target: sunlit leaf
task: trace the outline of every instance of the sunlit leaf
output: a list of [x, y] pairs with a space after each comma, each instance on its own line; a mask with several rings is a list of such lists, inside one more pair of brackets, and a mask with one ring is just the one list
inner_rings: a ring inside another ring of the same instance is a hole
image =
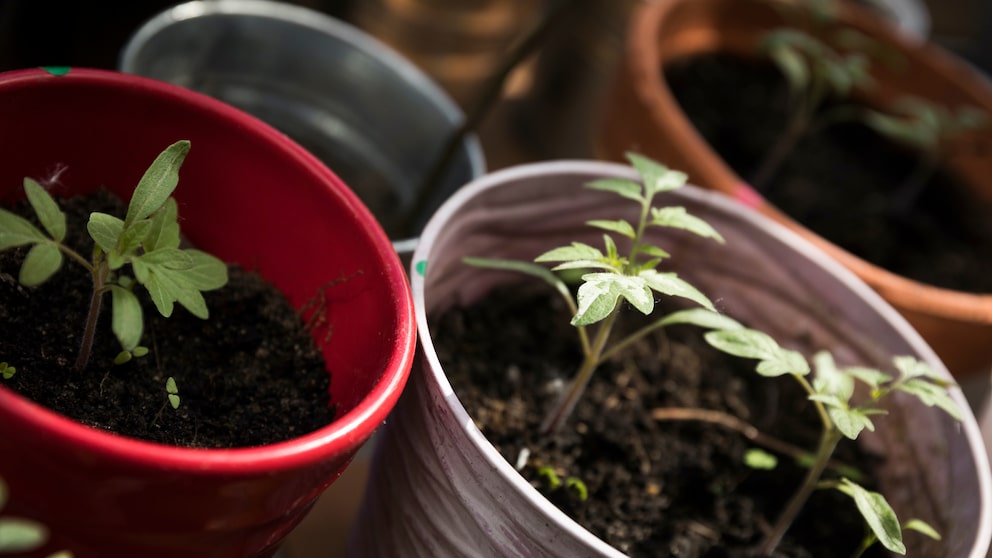
[[875, 535], [885, 548], [893, 552], [904, 555], [907, 551], [902, 540], [902, 531], [896, 514], [881, 494], [867, 490], [847, 479], [842, 479], [838, 489], [853, 498], [858, 509]]

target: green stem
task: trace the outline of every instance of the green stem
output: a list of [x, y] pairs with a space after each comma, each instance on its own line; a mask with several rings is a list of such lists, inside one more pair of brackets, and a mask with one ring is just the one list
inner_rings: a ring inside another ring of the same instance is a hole
[[800, 488], [792, 497], [770, 532], [766, 536], [759, 547], [758, 556], [771, 556], [787, 530], [792, 524], [812, 493], [816, 489], [820, 478], [830, 462], [830, 458], [843, 435], [834, 428], [829, 428], [823, 435], [816, 453], [816, 460], [809, 470]]
[[103, 295], [105, 291], [105, 283], [110, 270], [108, 265], [101, 263], [96, 266], [92, 273], [93, 285], [89, 309], [80, 348], [75, 365], [75, 371], [80, 372], [86, 368], [92, 351], [92, 347], [101, 308]]
[[601, 361], [601, 356], [613, 326], [619, 313], [619, 307], [607, 316], [598, 329], [591, 351], [587, 353], [578, 372], [570, 383], [568, 387], [541, 424], [540, 430], [542, 434], [558, 431], [570, 415], [589, 381]]
[[77, 252], [69, 247], [57, 242], [55, 244], [60, 251], [71, 259], [79, 263], [91, 273], [95, 273], [95, 269], [92, 263], [84, 258]]

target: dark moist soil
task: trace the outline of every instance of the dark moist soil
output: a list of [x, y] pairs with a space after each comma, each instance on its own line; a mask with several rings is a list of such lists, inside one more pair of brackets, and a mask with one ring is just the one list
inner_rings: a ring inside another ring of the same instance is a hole
[[[968, 195], [961, 183], [945, 169], [935, 173], [910, 213], [901, 215], [890, 210], [890, 194], [906, 181], [917, 163], [917, 154], [891, 142], [859, 122], [830, 125], [804, 137], [762, 194], [791, 217], [838, 245], [883, 268], [929, 284], [978, 293], [992, 292], [992, 209]], [[694, 56], [665, 66], [665, 79], [690, 120], [709, 143], [745, 181], [753, 177], [761, 160], [784, 129], [789, 105], [787, 83], [775, 67], [767, 62], [721, 53]], [[987, 145], [956, 146], [956, 157], [984, 153]]]
[[[686, 407], [718, 410], [746, 420], [766, 433], [805, 448], [816, 448], [820, 424], [797, 382], [790, 378], [768, 379], [757, 376], [753, 362], [730, 358], [706, 346], [698, 329], [681, 326], [647, 339], [631, 348], [621, 360], [605, 363], [595, 375], [562, 433], [542, 437], [536, 432], [554, 397], [554, 387], [572, 376], [578, 367], [580, 350], [564, 304], [546, 289], [495, 290], [474, 306], [452, 309], [436, 319], [432, 336], [445, 371], [458, 396], [482, 431], [512, 465], [524, 449], [531, 453], [520, 473], [559, 507], [612, 546], [632, 556], [731, 558], [749, 557], [806, 472], [785, 456], [774, 471], [759, 471], [742, 464], [745, 451], [755, 446], [735, 431], [708, 423], [684, 421], [656, 421], [651, 414], [655, 408]], [[866, 532], [851, 499], [835, 491], [817, 491], [777, 552], [776, 557], [850, 557]], [[584, 481], [590, 497], [582, 502], [573, 490], [553, 489], [537, 470], [545, 466], [553, 468], [562, 479], [574, 476]], [[837, 457], [868, 474], [878, 462], [847, 441], [838, 450]], [[629, 329], [637, 325], [621, 320], [616, 327]], [[877, 547], [865, 556], [885, 556]]]
[[[139, 286], [139, 298], [144, 303], [145, 329], [142, 344], [152, 349], [149, 355], [115, 367], [111, 362], [121, 349], [110, 329], [110, 300], [106, 297], [90, 364], [80, 373], [74, 369], [92, 286], [89, 274], [79, 264], [67, 260], [53, 278], [37, 288], [23, 288], [16, 279], [25, 249], [0, 251], [0, 359], [17, 368], [15, 376], [0, 383], [55, 411], [90, 426], [128, 436], [178, 446], [210, 448], [248, 447], [282, 441], [313, 431], [332, 422], [335, 412], [330, 404], [329, 377], [323, 358], [301, 321], [281, 293], [256, 274], [233, 266], [229, 268], [230, 283], [221, 289], [204, 293], [210, 313], [210, 320], [202, 321], [177, 304], [171, 318], [163, 318]], [[65, 243], [86, 254], [93, 244], [84, 229], [91, 210], [123, 216], [127, 208], [112, 195], [102, 190], [97, 195], [59, 200], [68, 218], [69, 234]], [[166, 379], [174, 376], [182, 402], [176, 411], [167, 404]], [[22, 204], [14, 209], [27, 217], [32, 212]]]

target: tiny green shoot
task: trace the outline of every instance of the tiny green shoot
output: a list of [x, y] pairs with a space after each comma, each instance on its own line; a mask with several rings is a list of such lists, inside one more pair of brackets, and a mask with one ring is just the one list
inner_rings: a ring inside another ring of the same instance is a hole
[[776, 468], [778, 464], [778, 460], [775, 455], [758, 448], [751, 448], [744, 453], [744, 464], [751, 468], [758, 470], [771, 470]]
[[585, 483], [579, 478], [570, 476], [566, 479], [564, 484], [565, 488], [572, 490], [578, 497], [583, 502], [588, 499], [588, 489]]
[[180, 401], [179, 391], [174, 377], [171, 376], [167, 378], [166, 385], [166, 391], [169, 403], [173, 409], [179, 409]]
[[90, 259], [63, 243], [66, 235], [66, 216], [45, 189], [30, 177], [23, 180], [27, 198], [41, 225], [40, 229], [26, 219], [6, 210], [0, 209], [0, 250], [22, 246], [30, 246], [19, 272], [19, 282], [26, 286], [37, 286], [51, 278], [61, 267], [65, 257], [75, 261], [91, 275], [93, 288], [90, 297], [89, 309], [75, 366], [80, 372], [88, 364], [104, 295], [110, 293], [112, 305], [112, 330], [123, 349], [114, 362], [122, 363], [148, 352], [139, 344], [143, 331], [143, 313], [134, 289], [138, 285], [143, 286], [158, 310], [165, 317], [171, 316], [176, 301], [197, 317], [205, 319], [210, 315], [201, 292], [222, 287], [227, 281], [226, 265], [217, 258], [199, 250], [180, 248], [180, 233], [177, 202], [171, 196], [177, 185], [179, 169], [190, 149], [189, 141], [179, 141], [165, 149], [148, 168], [135, 188], [124, 219], [98, 212], [90, 214], [87, 230], [95, 245]]
[[545, 479], [545, 480], [552, 491], [561, 486], [561, 481], [559, 477], [552, 467], [544, 466], [538, 469], [536, 473], [537, 477]]
[[16, 372], [16, 368], [14, 366], [10, 366], [7, 362], [0, 362], [0, 377], [6, 380], [10, 379], [14, 376]]

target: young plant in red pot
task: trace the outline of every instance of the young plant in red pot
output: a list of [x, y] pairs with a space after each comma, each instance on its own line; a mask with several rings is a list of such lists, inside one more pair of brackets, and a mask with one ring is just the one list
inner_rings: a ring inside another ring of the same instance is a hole
[[[372, 478], [351, 548], [357, 556], [539, 556], [704, 555], [708, 551], [739, 555], [803, 555], [796, 542], [812, 532], [829, 533], [809, 552], [857, 551], [866, 531], [855, 510], [883, 494], [903, 523], [918, 517], [942, 534], [939, 542], [917, 533], [905, 535], [910, 555], [984, 557], [992, 530], [974, 516], [989, 514], [990, 474], [973, 415], [963, 410], [960, 423], [942, 410], [967, 409], [945, 370], [920, 337], [867, 287], [833, 261], [781, 227], [719, 194], [680, 186], [686, 177], [634, 160], [640, 173], [612, 164], [565, 161], [509, 168], [472, 183], [446, 203], [427, 226], [411, 269], [422, 351], [407, 388], [376, 446]], [[708, 341], [729, 353], [761, 361], [726, 370], [722, 358], [708, 359], [699, 326], [710, 330]], [[780, 544], [776, 539], [814, 485], [815, 499]], [[871, 486], [866, 493], [841, 480], [853, 464]], [[754, 445], [778, 456], [776, 471], [757, 472], [762, 456]], [[843, 445], [835, 463], [825, 457], [838, 437], [857, 437]], [[922, 381], [923, 401], [901, 390], [910, 379]], [[808, 467], [810, 453], [832, 470], [818, 484], [819, 467]], [[971, 489], [978, 500], [959, 505], [953, 498]], [[809, 526], [814, 517], [830, 517], [825, 531]], [[402, 474], [384, 474], [390, 463], [405, 463]], [[659, 311], [642, 320], [629, 308]], [[534, 259], [558, 264], [557, 271], [534, 265]], [[726, 437], [728, 452], [711, 444]], [[546, 277], [554, 289], [526, 276]], [[896, 525], [892, 518], [872, 524]]]
[[[989, 160], [982, 155], [992, 130], [973, 114], [992, 114], [992, 88], [976, 71], [940, 49], [902, 33], [853, 3], [818, 2], [831, 8], [825, 19], [816, 19], [798, 2], [771, 0], [662, 0], [645, 5], [631, 20], [625, 67], [618, 75], [600, 137], [603, 156], [619, 159], [625, 150], [634, 148], [686, 170], [700, 185], [733, 196], [799, 232], [864, 279], [916, 326], [958, 378], [989, 370], [992, 354], [987, 339], [992, 329], [992, 289], [981, 280], [988, 276], [989, 232], [983, 224], [992, 196], [984, 186]], [[818, 100], [808, 105], [805, 137], [796, 140], [776, 172], [760, 173], [757, 167], [788, 127], [789, 113], [795, 115], [795, 74], [803, 72], [801, 60], [783, 60], [776, 51], [778, 68], [760, 47], [784, 27], [829, 47], [840, 61], [853, 61], [864, 79], [854, 83], [832, 69], [818, 85]], [[937, 172], [927, 172], [927, 186], [909, 212], [888, 207], [899, 205], [901, 186], [914, 181], [914, 169], [931, 165], [938, 159]], [[930, 107], [925, 111], [906, 109], [920, 100]], [[886, 114], [890, 122], [882, 124], [868, 114]], [[936, 122], [928, 141], [919, 133]], [[950, 116], [941, 124], [933, 119], [940, 113]], [[763, 183], [757, 193], [753, 179]], [[888, 125], [902, 119], [899, 129]], [[713, 95], [727, 98], [719, 104]]]
[[[76, 556], [271, 556], [325, 488], [335, 480], [395, 404], [411, 365], [414, 336], [412, 304], [404, 271], [385, 233], [345, 184], [304, 149], [256, 119], [206, 96], [149, 79], [93, 69], [20, 70], [0, 75], [0, 115], [8, 125], [0, 135], [0, 146], [12, 159], [0, 174], [0, 196], [8, 209], [19, 203], [25, 177], [40, 179], [27, 189], [38, 233], [61, 234], [42, 184], [62, 208], [103, 189], [139, 208], [112, 217], [90, 217], [90, 233], [99, 248], [73, 246], [79, 260], [108, 261], [101, 290], [110, 290], [102, 317], [98, 316], [90, 367], [76, 373], [70, 357], [53, 369], [0, 357], [14, 373], [0, 383], [0, 472], [14, 496], [3, 513], [46, 525], [49, 542], [29, 556], [44, 556], [64, 549]], [[85, 424], [36, 403], [13, 389], [15, 381], [47, 373], [91, 400], [100, 400], [131, 375], [135, 383], [103, 406], [124, 406], [151, 389], [155, 401], [130, 414], [153, 435], [187, 422], [195, 436], [183, 442], [117, 433], [97, 423]], [[263, 395], [279, 383], [307, 392], [323, 422], [291, 425], [276, 440], [204, 448], [209, 431], [233, 431], [250, 440], [263, 425], [296, 412], [237, 388], [195, 389], [198, 377], [226, 364], [219, 376], [247, 376]], [[218, 329], [227, 327], [230, 308], [282, 306], [304, 337], [263, 340], [258, 332], [261, 322], [232, 327], [248, 355], [241, 360], [173, 366], [179, 353], [206, 353]], [[250, 296], [219, 305], [217, 281], [200, 282], [201, 277], [177, 278], [173, 271], [196, 271], [203, 252], [213, 254], [250, 283], [272, 284], [286, 301]], [[73, 257], [41, 287], [19, 286], [18, 273], [26, 267], [28, 285], [50, 270], [51, 242], [36, 241], [29, 265], [2, 270], [6, 286], [28, 293], [75, 274], [84, 266]], [[150, 170], [166, 168], [176, 201], [165, 201], [156, 192], [146, 212], [134, 191], [150, 161], [170, 144], [163, 157], [173, 162]], [[253, 366], [284, 350], [307, 356], [281, 366], [280, 376], [259, 374]], [[144, 310], [144, 335], [136, 335], [128, 290], [151, 301]], [[215, 424], [197, 409], [223, 407], [241, 418]], [[200, 321], [200, 299], [190, 294], [189, 283], [201, 285], [210, 317]], [[137, 228], [168, 230], [166, 245], [158, 246]], [[302, 369], [311, 352], [320, 360], [316, 382]], [[110, 245], [105, 231], [121, 223], [122, 244]], [[164, 334], [164, 322], [187, 324], [192, 330]], [[69, 216], [67, 240], [87, 226]], [[93, 388], [87, 382], [96, 365], [106, 367]], [[177, 248], [172, 224], [180, 225], [185, 245]], [[127, 238], [141, 239], [138, 252], [126, 252]], [[158, 310], [165, 312], [177, 301], [169, 320], [155, 321]], [[79, 348], [78, 337], [64, 341], [71, 355]], [[168, 348], [169, 337], [177, 337], [186, 349]], [[85, 317], [91, 296], [82, 294]]]

